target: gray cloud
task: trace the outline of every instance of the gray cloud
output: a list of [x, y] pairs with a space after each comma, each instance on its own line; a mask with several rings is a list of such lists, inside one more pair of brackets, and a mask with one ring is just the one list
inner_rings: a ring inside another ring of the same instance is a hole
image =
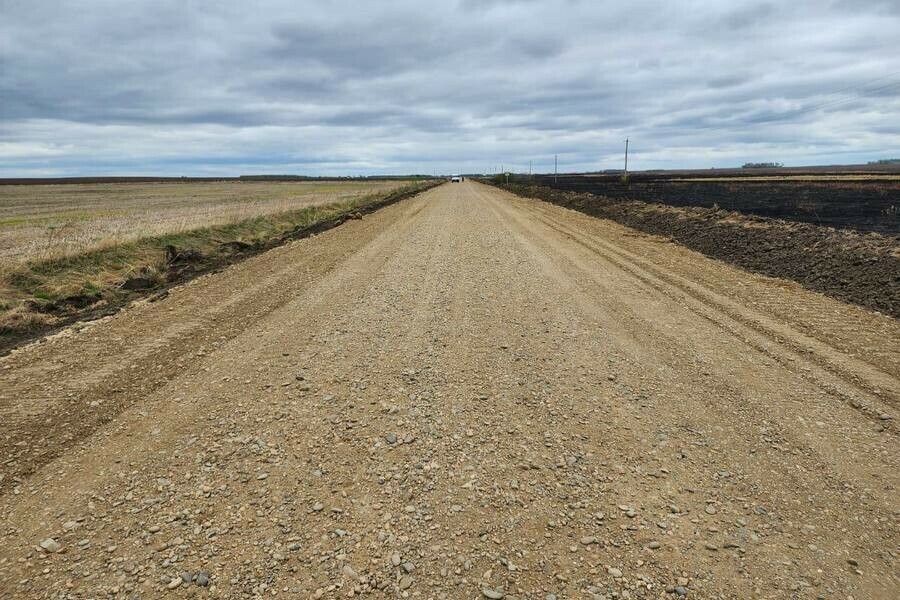
[[730, 12], [725, 15], [722, 22], [729, 30], [736, 31], [758, 28], [764, 28], [770, 25], [774, 17], [778, 11], [775, 5], [769, 2], [761, 2], [740, 7]]
[[0, 176], [106, 173], [229, 174], [248, 172], [353, 173], [478, 170], [499, 166], [549, 168], [556, 153], [567, 170], [618, 168], [623, 137], [632, 138], [636, 168], [729, 166], [751, 160], [775, 160], [791, 164], [864, 160], [900, 155], [900, 11], [896, 2], [800, 1], [792, 3], [698, 0], [687, 4], [648, 0], [624, 3], [565, 0], [510, 0], [443, 2], [432, 7], [412, 0], [320, 3], [273, 0], [253, 4], [88, 0], [79, 3], [0, 1]]

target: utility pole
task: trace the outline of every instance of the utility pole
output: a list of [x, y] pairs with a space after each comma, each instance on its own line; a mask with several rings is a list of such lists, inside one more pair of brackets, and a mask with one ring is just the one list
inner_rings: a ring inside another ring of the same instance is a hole
[[555, 163], [554, 172], [554, 182], [556, 183], [558, 179], [558, 155], [555, 155], [554, 158]]
[[530, 160], [529, 163], [529, 178], [532, 174], [532, 160]]
[[625, 147], [625, 174], [627, 177], [628, 171], [628, 154], [629, 140], [627, 137], [625, 141], [626, 142]]

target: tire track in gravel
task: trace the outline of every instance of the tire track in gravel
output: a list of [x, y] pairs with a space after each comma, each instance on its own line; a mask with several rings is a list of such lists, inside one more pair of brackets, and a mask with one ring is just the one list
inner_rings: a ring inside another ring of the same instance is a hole
[[[630, 274], [634, 271], [641, 273], [639, 279], [648, 283], [648, 289], [668, 299], [674, 297], [682, 305], [684, 299], [670, 293], [663, 282], [651, 279], [651, 275], [644, 276], [641, 267], [628, 263], [623, 263], [619, 254], [608, 255], [602, 252], [598, 257], [616, 268], [623, 269]], [[653, 321], [645, 315], [638, 314], [635, 321], [644, 328], [649, 324], [653, 329], [650, 335], [635, 329], [628, 333], [641, 340], [640, 349], [648, 349], [653, 347], [653, 335], [660, 339], [671, 339], [669, 352], [677, 355], [679, 342], [662, 328], [653, 326]], [[855, 466], [870, 450], [872, 446], [859, 448], [860, 438], [855, 438], [852, 445], [846, 443], [840, 452], [833, 452], [834, 448], [829, 447], [827, 452], [839, 457], [850, 456], [845, 472], [852, 472]], [[729, 372], [723, 372], [721, 380], [726, 382], [735, 377], [745, 379], [741, 388], [766, 388], [766, 378], [760, 374], [751, 372], [749, 377], [745, 374]], [[772, 348], [759, 346], [740, 329], [734, 330], [725, 329], [726, 333], [733, 335], [738, 343], [750, 345], [754, 349], [761, 351], [768, 356], [783, 351], [778, 345]], [[798, 368], [791, 365], [792, 360], [783, 358], [779, 361], [782, 367], [789, 371], [793, 376], [808, 379], [812, 377], [807, 372], [811, 368], [802, 366], [802, 356], [793, 360], [801, 361], [801, 366]], [[710, 315], [707, 307], [703, 306], [698, 310], [696, 305], [690, 303], [681, 307], [706, 318], [717, 327], [721, 327], [721, 318], [714, 314]], [[800, 407], [796, 407], [798, 414], [806, 414], [808, 419], [814, 420], [818, 411], [831, 407], [822, 403], [821, 399], [814, 399], [814, 409]], [[813, 379], [815, 385], [826, 390], [830, 393], [845, 399], [849, 394], [833, 385]], [[591, 269], [583, 259], [574, 258], [571, 262], [579, 272], [588, 273]], [[726, 343], [720, 352], [732, 352], [733, 360], [724, 360], [724, 364], [738, 364], [741, 353], [729, 350]], [[875, 472], [894, 472], [895, 465], [891, 463], [876, 465]], [[885, 435], [895, 435], [889, 430], [884, 432], [875, 432], [868, 437], [876, 442]], [[582, 240], [578, 240], [579, 245], [586, 247], [593, 254], [598, 252], [595, 244], [586, 243]], [[542, 231], [538, 233], [531, 231], [533, 237], [541, 239], [550, 238], [550, 234]], [[665, 355], [658, 356], [645, 356], [644, 360], [657, 362], [665, 359]], [[884, 373], [878, 374], [885, 379], [889, 389], [895, 381]], [[606, 306], [615, 305], [615, 299], [604, 298], [602, 303]], [[621, 307], [623, 311], [633, 312], [631, 307], [637, 307], [636, 303]], [[863, 392], [867, 401], [875, 403], [879, 400]], [[574, 233], [566, 229], [562, 234], [570, 238]], [[778, 386], [771, 388], [769, 395], [779, 392]], [[859, 395], [850, 396], [855, 403], [860, 401]], [[714, 340], [718, 337], [711, 332], [708, 339]], [[863, 375], [871, 369], [862, 368]], [[534, 221], [525, 221], [531, 225]], [[549, 246], [555, 242], [547, 242]], [[673, 371], [674, 376], [679, 371]], [[824, 400], [829, 401], [827, 395]]]
[[[900, 395], [896, 378], [881, 369], [843, 355], [826, 344], [771, 320], [757, 312], [743, 310], [734, 302], [723, 296], [676, 275], [655, 268], [647, 261], [601, 240], [585, 236], [551, 219], [541, 219], [545, 224], [605, 258], [661, 292], [673, 286], [697, 302], [693, 311], [714, 323], [729, 333], [743, 337], [745, 342], [750, 343], [749, 332], [740, 330], [741, 326], [756, 330], [767, 342], [752, 343], [755, 349], [771, 356], [783, 365], [793, 362], [813, 362], [830, 374], [843, 379], [843, 384], [867, 395], [872, 390], [878, 390], [886, 396], [885, 400], [895, 405]], [[816, 384], [826, 385], [852, 402], [857, 394], [841, 392], [835, 383], [820, 380]], [[772, 342], [784, 347], [781, 357], [770, 350]], [[876, 419], [882, 411], [870, 408], [867, 413]], [[871, 398], [875, 403], [882, 404], [879, 398]], [[810, 353], [808, 357], [801, 356], [801, 352]]]
[[[735, 314], [747, 313], [746, 324], [760, 328], [764, 323], [776, 331], [768, 333], [782, 344], [791, 340], [781, 339], [777, 331], [789, 327], [788, 336], [804, 340], [800, 350], [830, 353], [857, 362], [867, 362], [876, 373], [875, 377], [890, 376], [900, 368], [900, 324], [894, 319], [855, 306], [833, 301], [823, 301], [818, 293], [799, 294], [790, 305], [784, 303], [785, 290], [802, 290], [798, 283], [756, 275], [750, 276], [764, 285], [746, 286], [742, 280], [749, 274], [735, 267], [725, 267], [722, 263], [712, 262], [717, 268], [688, 269], [690, 280], [676, 275], [689, 265], [682, 259], [689, 251], [664, 238], [623, 229], [627, 232], [618, 236], [620, 243], [610, 246], [620, 253], [626, 251], [622, 241], [637, 237], [651, 243], [641, 245], [642, 254], [653, 257], [653, 261], [643, 260], [641, 264], [658, 275], [676, 277], [690, 288], [700, 291], [702, 296], [724, 300]], [[604, 235], [610, 232], [597, 229], [604, 221], [573, 211], [566, 211], [566, 218], [594, 243], [601, 243]], [[877, 347], [861, 346], [861, 333], [876, 323], [875, 328], [886, 332], [889, 344], [882, 341]], [[542, 216], [555, 214], [549, 206], [542, 203], [529, 208]], [[747, 305], [739, 308], [730, 300], [736, 285], [740, 290], [739, 296]], [[557, 220], [555, 225], [569, 232], [574, 231]], [[631, 261], [642, 261], [641, 257], [628, 253]], [[867, 371], [856, 363], [849, 370]], [[672, 252], [662, 253], [658, 244]]]

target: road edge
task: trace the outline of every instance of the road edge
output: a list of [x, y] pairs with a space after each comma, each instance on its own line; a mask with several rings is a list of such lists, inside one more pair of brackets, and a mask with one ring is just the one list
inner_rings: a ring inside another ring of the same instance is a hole
[[350, 220], [358, 219], [406, 199], [417, 196], [445, 183], [439, 179], [431, 181], [416, 189], [403, 189], [371, 202], [342, 212], [336, 216], [288, 231], [263, 243], [240, 248], [238, 252], [223, 254], [192, 263], [176, 257], [172, 265], [179, 267], [165, 283], [144, 289], [136, 289], [101, 307], [88, 307], [73, 310], [54, 323], [28, 331], [16, 332], [0, 335], [0, 357], [6, 356], [15, 350], [34, 343], [38, 343], [76, 324], [98, 320], [116, 314], [139, 301], [148, 300], [153, 302], [166, 297], [169, 291], [203, 275], [220, 272], [233, 265], [293, 241], [310, 237], [340, 226]]
[[809, 290], [900, 320], [900, 253], [893, 238], [872, 233], [863, 234], [819, 226], [744, 215], [736, 212], [694, 207], [675, 207], [664, 204], [608, 198], [587, 193], [565, 192], [537, 185], [503, 184], [485, 180], [487, 184], [521, 197], [537, 199], [597, 218], [607, 219], [648, 234], [663, 236], [689, 249], [753, 273], [795, 281]]

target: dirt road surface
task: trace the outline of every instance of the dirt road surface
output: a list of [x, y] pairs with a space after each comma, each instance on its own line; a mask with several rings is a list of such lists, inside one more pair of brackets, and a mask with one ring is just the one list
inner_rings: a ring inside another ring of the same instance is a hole
[[366, 596], [392, 598], [895, 598], [900, 585], [900, 447], [898, 443], [900, 332], [898, 321], [806, 291], [795, 284], [752, 275], [652, 236], [473, 182], [447, 184], [310, 239], [284, 246], [174, 290], [169, 297], [69, 331], [0, 359], [0, 595], [5, 598], [293, 598]]

